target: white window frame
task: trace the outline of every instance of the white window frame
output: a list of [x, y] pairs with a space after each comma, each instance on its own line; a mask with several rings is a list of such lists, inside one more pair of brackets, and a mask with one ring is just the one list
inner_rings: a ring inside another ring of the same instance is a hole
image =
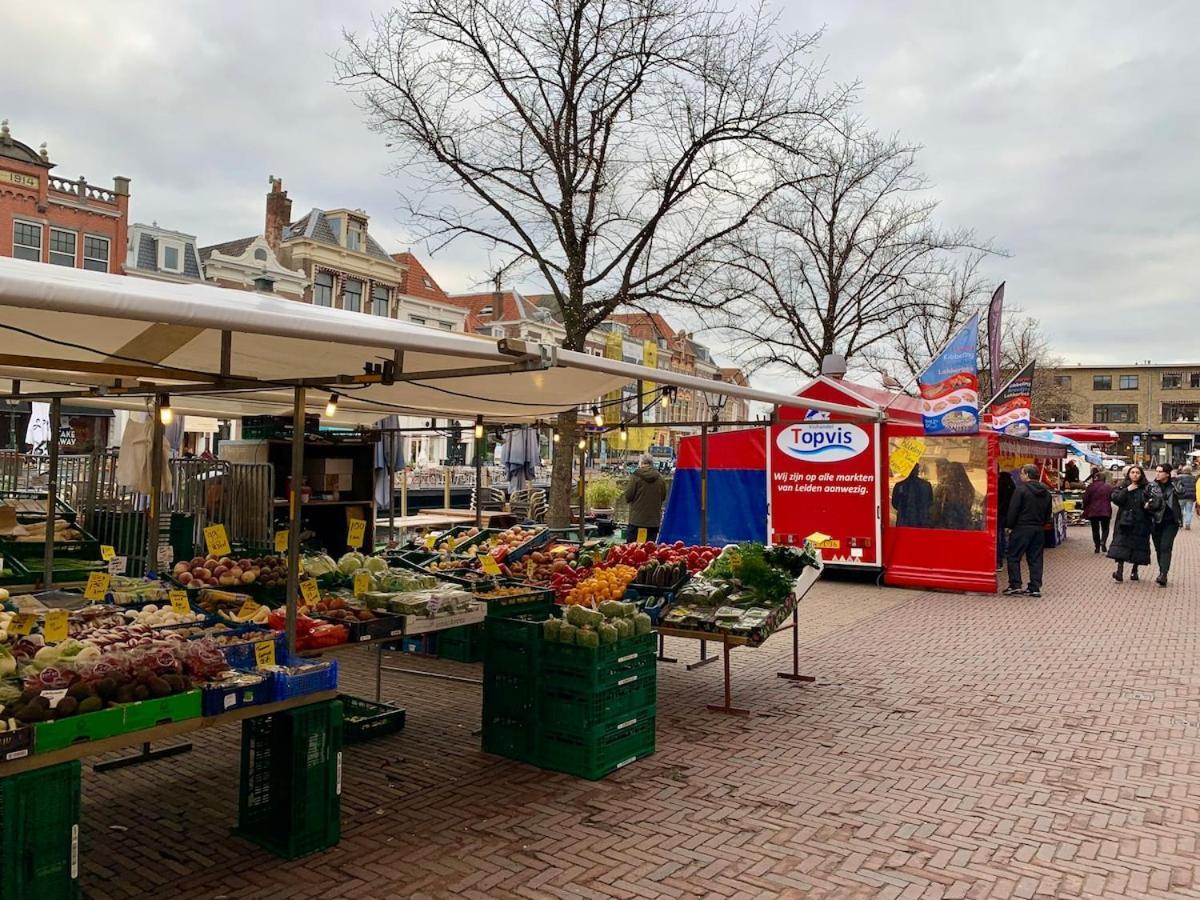
[[[184, 259], [185, 248], [183, 244], [175, 241], [159, 239], [158, 244], [158, 267], [160, 271], [176, 274], [182, 274], [185, 268]], [[168, 248], [175, 249], [177, 256], [178, 266], [173, 268], [166, 265], [166, 252]]]
[[87, 240], [102, 241], [106, 248], [106, 258], [103, 260], [104, 264], [104, 270], [93, 268], [90, 270], [109, 272], [111, 267], [112, 259], [112, 239], [106, 236], [87, 234], [83, 234], [82, 267], [89, 270], [88, 262], [102, 262], [98, 257], [89, 257], [87, 254]]
[[383, 290], [386, 294], [386, 309], [382, 314], [383, 317], [391, 317], [393, 290], [390, 286], [372, 283], [370, 286], [370, 297], [367, 311], [373, 315], [381, 315], [375, 311], [376, 301], [380, 299], [376, 297], [376, 290]]
[[429, 322], [423, 317], [409, 314], [409, 321], [415, 324], [422, 326], [426, 326]]
[[[366, 287], [366, 281], [358, 278], [343, 277], [340, 292], [342, 309], [348, 311], [362, 313], [363, 311], [364, 292]], [[359, 309], [355, 310], [348, 309], [346, 305], [346, 300], [348, 292], [347, 287], [350, 282], [354, 282], [359, 285], [358, 300]]]
[[[36, 249], [38, 254], [36, 261], [41, 262], [43, 257], [46, 242], [45, 227], [43, 223], [14, 218], [12, 226], [12, 238], [13, 254], [14, 258], [26, 258], [17, 256], [16, 249], [19, 246], [25, 249]], [[16, 241], [16, 229], [19, 224], [36, 229], [39, 236], [39, 245], [35, 248], [25, 244], [18, 245]]]
[[[313, 290], [312, 299], [313, 305], [328, 308], [333, 308], [336, 302], [338, 285], [337, 278], [333, 273], [326, 271], [316, 271], [313, 277]], [[329, 290], [329, 304], [317, 303], [317, 291], [319, 287], [317, 279], [322, 276], [326, 276], [330, 279]]]
[[67, 264], [55, 262], [54, 257], [56, 254], [60, 256], [66, 256], [62, 252], [53, 250], [52, 243], [55, 232], [71, 235], [73, 242], [73, 250], [69, 267], [76, 268], [80, 249], [78, 232], [74, 230], [55, 226], [49, 226], [49, 237], [46, 248], [46, 259], [50, 264], [61, 265]]

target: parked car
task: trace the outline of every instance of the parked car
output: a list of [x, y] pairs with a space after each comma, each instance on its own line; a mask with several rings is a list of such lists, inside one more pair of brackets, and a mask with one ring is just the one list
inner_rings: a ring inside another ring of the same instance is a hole
[[1125, 469], [1131, 464], [1129, 460], [1123, 457], [1103, 455], [1103, 464], [1105, 468], [1111, 471], [1120, 471]]

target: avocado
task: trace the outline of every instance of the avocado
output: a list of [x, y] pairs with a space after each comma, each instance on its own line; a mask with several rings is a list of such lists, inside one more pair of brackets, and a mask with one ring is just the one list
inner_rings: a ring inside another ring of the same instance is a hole
[[48, 709], [35, 702], [22, 706], [17, 712], [15, 716], [17, 720], [23, 723], [34, 723], [46, 721], [49, 716]]
[[168, 686], [171, 693], [180, 693], [186, 690], [184, 679], [180, 674], [171, 673], [163, 676], [162, 679]]
[[99, 696], [90, 696], [79, 703], [77, 713], [81, 715], [99, 711], [103, 708], [103, 702]]
[[148, 681], [146, 686], [149, 692], [149, 696], [153, 698], [160, 698], [168, 696], [173, 692], [171, 686], [167, 681], [160, 677], [152, 677]]
[[77, 681], [69, 687], [67, 693], [67, 697], [72, 698], [78, 701], [81, 701], [94, 693], [92, 687], [83, 681]]
[[95, 683], [95, 691], [96, 695], [105, 700], [112, 699], [116, 695], [118, 688], [117, 682], [112, 678], [106, 677]]
[[139, 701], [149, 700], [151, 695], [150, 690], [145, 684], [138, 684], [133, 691], [134, 700]]
[[117, 689], [113, 698], [116, 703], [129, 703], [135, 701], [134, 690], [134, 686], [130, 684], [124, 685]]
[[60, 700], [53, 711], [55, 719], [62, 719], [76, 714], [80, 705], [78, 700], [68, 695]]

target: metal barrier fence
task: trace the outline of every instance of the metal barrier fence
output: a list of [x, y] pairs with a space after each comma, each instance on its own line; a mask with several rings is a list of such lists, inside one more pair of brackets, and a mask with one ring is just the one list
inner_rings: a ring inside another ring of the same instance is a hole
[[[162, 492], [157, 543], [170, 543], [176, 547], [203, 547], [203, 529], [210, 524], [223, 523], [230, 541], [270, 547], [273, 533], [273, 467], [265, 463], [242, 463], [194, 458], [177, 458], [169, 460], [170, 490]], [[76, 510], [85, 529], [129, 559], [131, 574], [141, 573], [146, 549], [146, 515], [148, 495], [117, 483], [118, 450], [108, 449], [89, 454], [60, 456], [57, 483], [57, 497]], [[0, 491], [46, 491], [48, 482], [48, 457], [44, 455], [0, 452]]]

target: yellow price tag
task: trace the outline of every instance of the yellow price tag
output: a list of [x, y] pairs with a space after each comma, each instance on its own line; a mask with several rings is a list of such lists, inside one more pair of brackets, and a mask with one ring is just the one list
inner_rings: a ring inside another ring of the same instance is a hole
[[277, 553], [285, 553], [288, 551], [289, 539], [289, 530], [285, 529], [274, 532], [274, 548]]
[[186, 614], [192, 612], [189, 604], [186, 592], [182, 590], [173, 590], [169, 592], [169, 601], [171, 606], [174, 611], [180, 614]]
[[320, 601], [320, 592], [318, 584], [315, 580], [309, 579], [300, 582], [300, 590], [302, 597], [307, 604], [314, 604]]
[[90, 601], [103, 601], [108, 591], [111, 579], [111, 575], [107, 572], [92, 572], [89, 575], [84, 594], [85, 598]]
[[528, 579], [532, 579], [535, 568], [534, 560], [531, 557], [526, 559], [525, 568], [525, 574]]
[[228, 555], [231, 551], [224, 524], [214, 524], [203, 529], [204, 536], [209, 554], [218, 557]]
[[68, 611], [64, 609], [59, 609], [46, 612], [43, 624], [43, 635], [47, 643], [56, 643], [66, 640], [68, 636]]
[[38, 617], [34, 614], [17, 614], [12, 621], [12, 630], [15, 634], [22, 635], [29, 635], [37, 621]]
[[428, 549], [434, 549], [437, 540], [435, 534], [430, 534], [426, 536], [424, 542], [424, 546]]
[[494, 576], [501, 574], [501, 571], [497, 562], [490, 553], [481, 557], [481, 564], [483, 573]]
[[370, 587], [370, 576], [366, 573], [359, 573], [354, 576], [353, 589], [355, 595], [361, 595], [366, 593]]
[[254, 599], [247, 599], [243, 604], [239, 611], [238, 616], [239, 619], [247, 619], [253, 616], [261, 606]]
[[455, 550], [457, 546], [457, 542], [454, 537], [447, 537], [445, 542], [448, 548], [451, 552]]
[[636, 542], [640, 544], [642, 543], [646, 543], [648, 539], [648, 529], [643, 527], [644, 528], [638, 528], [636, 535]]
[[354, 519], [349, 522], [347, 538], [347, 544], [351, 547], [357, 549], [362, 547], [364, 542], [366, 526], [366, 521], [362, 519]]
[[255, 643], [254, 648], [255, 658], [257, 667], [261, 668], [275, 665], [276, 659], [275, 653], [276, 649], [276, 642], [273, 640], [263, 640]]
[[110, 561], [117, 555], [114, 547], [110, 545], [102, 545], [100, 549], [101, 559], [106, 562]]

